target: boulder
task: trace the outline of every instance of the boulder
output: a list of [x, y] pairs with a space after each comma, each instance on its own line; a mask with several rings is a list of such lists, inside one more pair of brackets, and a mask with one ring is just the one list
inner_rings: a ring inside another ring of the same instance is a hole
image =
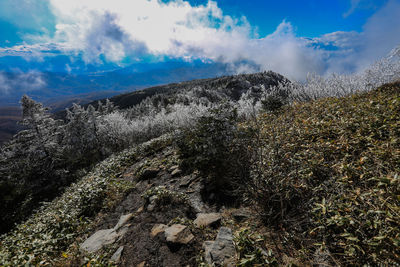
[[224, 266], [234, 266], [235, 249], [232, 232], [230, 228], [224, 227], [220, 227], [217, 237], [214, 241], [205, 241], [203, 245], [205, 250], [205, 259], [207, 263], [211, 265]]
[[202, 227], [213, 226], [218, 225], [220, 222], [222, 217], [221, 216], [219, 213], [199, 213], [198, 215], [197, 213], [197, 218], [194, 220], [194, 224], [198, 227]]
[[112, 229], [108, 229], [100, 230], [96, 232], [81, 244], [80, 249], [85, 252], [94, 253], [101, 249], [103, 246], [114, 243], [117, 240], [124, 236], [128, 229], [128, 225], [125, 224], [132, 218], [133, 214], [121, 215], [118, 223]]
[[119, 236], [117, 232], [113, 229], [107, 229], [105, 230], [100, 230], [95, 233], [91, 236], [80, 246], [81, 250], [91, 253], [97, 252], [99, 250], [105, 245], [111, 244], [117, 240]]
[[194, 238], [193, 234], [191, 232], [188, 227], [180, 224], [175, 224], [165, 229], [164, 233], [167, 242], [178, 244], [187, 244], [193, 240]]

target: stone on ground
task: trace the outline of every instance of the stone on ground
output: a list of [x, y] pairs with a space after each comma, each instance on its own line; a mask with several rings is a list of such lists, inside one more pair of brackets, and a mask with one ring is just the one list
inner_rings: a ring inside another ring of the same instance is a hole
[[187, 244], [194, 239], [194, 237], [187, 226], [186, 226], [179, 224], [175, 224], [165, 229], [165, 232], [164, 232], [167, 242], [174, 243], [183, 244]]
[[126, 223], [132, 218], [133, 214], [127, 214], [120, 217], [119, 221], [114, 228], [110, 229], [106, 229], [100, 230], [96, 232], [81, 244], [80, 249], [86, 252], [93, 253], [97, 252], [99, 250], [104, 246], [113, 243], [125, 235], [128, 230]]
[[100, 230], [95, 233], [91, 236], [80, 246], [81, 250], [92, 253], [96, 252], [101, 249], [104, 245], [107, 245], [112, 243], [116, 241], [119, 236], [119, 234], [113, 229], [107, 229], [103, 230]]
[[158, 235], [160, 233], [164, 232], [167, 227], [168, 229], [168, 226], [163, 224], [156, 224], [158, 225], [154, 225], [151, 231], [151, 236], [154, 237]]
[[224, 266], [234, 266], [235, 249], [232, 232], [229, 228], [225, 227], [221, 227], [215, 240], [216, 241], [205, 241], [203, 245], [205, 249], [205, 259], [207, 263], [211, 265]]
[[120, 246], [114, 254], [112, 255], [111, 260], [112, 261], [116, 263], [118, 263], [120, 261], [121, 257], [124, 247], [125, 246]]
[[200, 213], [196, 215], [198, 216], [197, 217], [194, 221], [194, 223], [197, 227], [201, 227], [214, 226], [219, 224], [221, 220], [221, 215], [218, 213]]

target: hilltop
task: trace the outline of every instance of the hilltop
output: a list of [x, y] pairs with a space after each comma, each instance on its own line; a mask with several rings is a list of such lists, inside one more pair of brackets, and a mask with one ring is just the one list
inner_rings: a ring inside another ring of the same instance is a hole
[[[385, 85], [369, 92], [357, 93], [343, 97], [328, 97], [302, 103], [296, 102], [286, 105], [283, 97], [288, 93], [273, 89], [261, 97], [261, 114], [243, 119], [243, 108], [236, 108], [228, 103], [212, 106], [187, 127], [178, 132], [166, 133], [160, 130], [161, 137], [147, 136], [152, 140], [117, 153], [97, 165], [71, 185], [57, 198], [43, 206], [26, 221], [1, 238], [0, 264], [6, 265], [37, 264], [64, 265], [179, 266], [205, 266], [209, 264], [235, 264], [239, 266], [326, 265], [399, 264], [400, 220], [400, 124], [400, 82]], [[134, 109], [126, 109], [127, 114], [137, 119], [139, 108], [146, 115], [160, 107], [156, 103], [151, 107], [145, 103], [154, 103], [154, 95]], [[254, 85], [238, 99], [243, 105], [244, 97], [255, 93], [263, 87]], [[164, 98], [176, 105], [187, 100], [175, 95]], [[171, 110], [175, 117], [180, 109]], [[128, 99], [126, 94], [119, 99]]]

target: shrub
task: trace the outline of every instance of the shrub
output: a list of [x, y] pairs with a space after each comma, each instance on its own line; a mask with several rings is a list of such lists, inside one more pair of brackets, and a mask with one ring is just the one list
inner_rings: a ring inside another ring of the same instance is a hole
[[199, 170], [203, 177], [205, 177], [205, 194], [218, 193], [219, 200], [223, 200], [227, 197], [235, 197], [240, 195], [243, 188], [242, 179], [248, 178], [249, 170], [249, 160], [246, 147], [246, 139], [243, 134], [237, 127], [237, 111], [228, 104], [224, 104], [219, 107], [211, 110], [209, 115], [200, 117], [195, 126], [191, 129], [186, 129], [181, 132], [177, 139], [178, 154], [181, 159], [181, 168], [186, 171]]
[[384, 86], [372, 92], [341, 98], [329, 98], [285, 108], [281, 114], [266, 113], [260, 117], [260, 138], [252, 149], [257, 150], [260, 159], [254, 167], [251, 194], [260, 208], [266, 222], [273, 225], [282, 225], [287, 229], [296, 232], [299, 239], [311, 238], [315, 241], [314, 250], [323, 249], [330, 252], [333, 258], [344, 265], [376, 264], [387, 265], [399, 263], [400, 230], [398, 222], [400, 221], [400, 142], [400, 82]]
[[237, 266], [243, 267], [260, 266], [278, 266], [278, 263], [273, 254], [271, 250], [267, 251], [264, 250], [264, 242], [265, 240], [263, 236], [254, 233], [251, 229], [247, 228], [243, 228], [238, 231], [235, 235], [234, 240], [238, 258], [238, 262]]

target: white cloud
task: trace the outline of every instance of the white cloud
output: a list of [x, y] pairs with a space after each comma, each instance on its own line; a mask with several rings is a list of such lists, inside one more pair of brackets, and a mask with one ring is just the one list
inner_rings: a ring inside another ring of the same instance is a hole
[[[385, 6], [370, 18], [361, 33], [353, 32], [333, 32], [311, 40], [297, 36], [290, 22], [283, 21], [274, 32], [259, 39], [255, 26], [251, 26], [245, 17], [237, 18], [225, 15], [214, 0], [204, 5], [193, 6], [182, 0], [176, 0], [165, 3], [159, 0], [84, 0], [49, 0], [50, 8], [56, 19], [56, 30], [54, 35], [28, 36], [36, 45], [25, 45], [11, 48], [6, 51], [0, 49], [0, 55], [12, 53], [38, 57], [60, 52], [80, 55], [88, 63], [100, 62], [104, 59], [120, 64], [126, 57], [139, 60], [146, 55], [175, 57], [179, 58], [212, 60], [229, 64], [239, 72], [262, 70], [273, 70], [294, 79], [303, 80], [309, 72], [324, 74], [333, 72], [346, 73], [360, 70], [387, 53], [392, 48], [400, 43], [399, 3], [394, 0], [389, 1]], [[365, 0], [360, 1], [354, 0], [352, 4], [354, 8], [369, 1]]]
[[336, 32], [324, 35], [319, 38], [314, 38], [311, 42], [314, 44], [336, 47], [335, 51], [327, 51], [325, 60], [327, 64], [328, 72], [336, 72], [340, 73], [359, 72], [365, 69], [371, 64], [388, 54], [394, 48], [400, 45], [400, 19], [400, 3], [395, 0], [390, 0], [383, 7], [370, 17], [364, 26], [363, 31], [359, 33], [355, 32]]
[[0, 92], [3, 94], [9, 94], [15, 91], [21, 91], [26, 92], [41, 89], [47, 84], [43, 78], [41, 73], [32, 70], [24, 73], [20, 72], [8, 73], [0, 72]]
[[[119, 61], [128, 56], [132, 58], [138, 58], [147, 53], [157, 56], [167, 55], [171, 57], [210, 59], [227, 63], [233, 63], [237, 61], [252, 61], [257, 64], [263, 69], [271, 69], [293, 78], [299, 79], [304, 78], [307, 72], [319, 72], [323, 63], [319, 52], [307, 46], [307, 42], [295, 36], [292, 25], [288, 22], [282, 22], [272, 34], [260, 39], [256, 38], [257, 34], [245, 17], [237, 18], [225, 15], [215, 1], [209, 1], [206, 5], [192, 6], [186, 1], [178, 0], [165, 3], [155, 0], [137, 0], [133, 1], [117, 0], [111, 1], [89, 0], [85, 1], [77, 0], [71, 0], [67, 2], [62, 0], [50, 0], [52, 10], [57, 19], [56, 33], [54, 38], [49, 38], [47, 42], [63, 43], [64, 48], [83, 54], [86, 61], [91, 62], [96, 61], [102, 54], [107, 59], [114, 62]], [[243, 66], [237, 71], [243, 71]]]

